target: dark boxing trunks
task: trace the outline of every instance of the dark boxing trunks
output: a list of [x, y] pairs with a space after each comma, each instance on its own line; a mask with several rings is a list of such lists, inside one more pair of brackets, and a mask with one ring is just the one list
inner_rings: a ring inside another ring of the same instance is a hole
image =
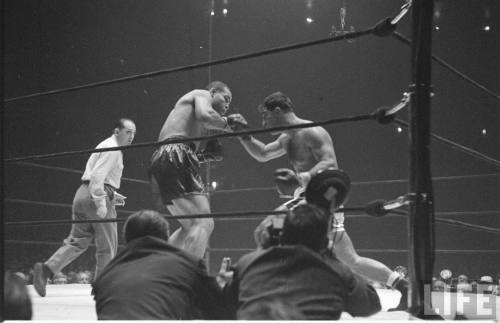
[[192, 143], [184, 143], [180, 144], [168, 144], [160, 147], [152, 154], [151, 163], [149, 171], [149, 177], [154, 176], [158, 184], [164, 204], [171, 204], [172, 200], [186, 195], [195, 194], [204, 194], [204, 188], [203, 182], [199, 174], [200, 166], [195, 151], [195, 145]]

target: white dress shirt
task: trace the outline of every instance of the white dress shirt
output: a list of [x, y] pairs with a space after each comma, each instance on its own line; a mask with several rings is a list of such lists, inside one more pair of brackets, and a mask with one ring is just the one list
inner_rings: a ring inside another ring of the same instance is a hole
[[[102, 203], [105, 199], [107, 194], [104, 189], [104, 184], [108, 184], [112, 186], [116, 189], [119, 189], [120, 185], [123, 168], [123, 156], [122, 151], [109, 151], [107, 152], [93, 153], [87, 162], [85, 171], [81, 179], [90, 182], [89, 186], [92, 198], [96, 201], [96, 204]], [[101, 148], [117, 147], [118, 144], [114, 135], [111, 136], [96, 146], [96, 149]]]

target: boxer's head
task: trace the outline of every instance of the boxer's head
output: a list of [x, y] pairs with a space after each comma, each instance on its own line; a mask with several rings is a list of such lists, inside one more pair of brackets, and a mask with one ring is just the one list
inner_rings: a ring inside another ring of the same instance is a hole
[[127, 243], [135, 239], [147, 236], [152, 236], [168, 241], [169, 235], [169, 225], [167, 220], [156, 211], [148, 210], [141, 210], [129, 216], [125, 222], [123, 230], [124, 238]]
[[212, 99], [212, 108], [216, 111], [221, 115], [224, 115], [228, 110], [230, 104], [232, 100], [232, 94], [229, 88], [225, 83], [218, 81], [213, 81], [207, 85], [206, 89], [210, 92]]
[[261, 105], [258, 106], [258, 109], [261, 114], [262, 118], [262, 123], [263, 127], [274, 127], [278, 126], [283, 125], [284, 121], [284, 114], [288, 113], [293, 112], [293, 105], [291, 100], [288, 96], [281, 92], [275, 92], [266, 97]]
[[321, 209], [311, 204], [300, 204], [293, 208], [289, 214], [285, 217], [281, 239], [284, 245], [303, 245], [308, 247], [313, 250], [318, 252], [327, 246], [328, 240], [327, 236], [328, 226], [328, 217]]

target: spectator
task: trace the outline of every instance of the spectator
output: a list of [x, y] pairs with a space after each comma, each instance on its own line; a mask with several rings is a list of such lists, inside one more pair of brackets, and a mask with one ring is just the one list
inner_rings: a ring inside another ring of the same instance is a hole
[[67, 278], [67, 283], [72, 284], [72, 283], [76, 283], [77, 281], [77, 273], [74, 271], [70, 271], [69, 273], [68, 271]]
[[62, 273], [64, 272], [61, 272], [57, 273], [53, 276], [52, 281], [53, 284], [66, 284], [68, 280], [66, 274]]
[[432, 282], [433, 282], [432, 290], [437, 291], [444, 291], [445, 289], [445, 285], [446, 285], [443, 281], [436, 278], [433, 278]]
[[76, 282], [79, 284], [89, 284], [91, 281], [91, 273], [87, 271], [80, 271], [82, 272], [78, 272], [76, 276]]
[[462, 274], [458, 276], [457, 287], [457, 292], [472, 292], [472, 286], [469, 284], [467, 276]]
[[14, 274], [20, 278], [25, 282], [26, 282], [27, 278], [25, 274], [23, 272], [19, 271], [15, 272]]
[[31, 320], [32, 316], [32, 303], [24, 280], [19, 276], [8, 271], [6, 271], [4, 277], [4, 294], [3, 315], [1, 315], [0, 319], [5, 320]]
[[233, 314], [239, 318], [252, 319], [274, 319], [273, 315], [262, 310], [257, 317], [249, 317], [247, 313], [253, 313], [249, 307], [265, 308], [271, 302], [277, 300], [287, 304], [289, 308], [302, 314], [305, 319], [324, 320], [339, 319], [342, 311], [346, 311], [353, 316], [368, 316], [380, 311], [380, 302], [376, 291], [362, 278], [356, 275], [345, 265], [334, 257], [325, 258], [319, 253], [328, 245], [327, 233], [328, 221], [327, 216], [317, 208], [308, 204], [301, 204], [296, 207], [285, 217], [281, 237], [281, 245], [257, 250], [243, 256], [234, 267], [233, 278], [225, 288], [225, 295], [228, 300], [236, 300], [229, 305]]
[[[167, 220], [155, 211], [144, 210], [132, 214], [127, 220], [124, 226], [124, 236], [126, 245], [108, 265], [93, 284], [93, 291], [96, 304], [97, 319], [124, 320], [144, 320], [203, 319], [223, 319], [222, 293], [215, 279], [208, 276], [204, 263], [201, 259], [168, 243], [169, 233], [169, 228]], [[200, 317], [193, 314], [198, 312]]]
[[477, 292], [480, 293], [488, 294], [492, 294], [494, 289], [493, 280], [494, 279], [490, 276], [487, 275], [483, 276], [482, 276], [479, 281], [477, 287]]

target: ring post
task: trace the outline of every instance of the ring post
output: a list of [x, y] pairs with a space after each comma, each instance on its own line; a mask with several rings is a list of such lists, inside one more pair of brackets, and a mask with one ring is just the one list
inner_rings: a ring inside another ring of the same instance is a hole
[[[0, 111], [0, 124], [2, 125], [2, 129], [0, 129], [0, 147], [4, 147], [3, 142], [5, 127], [3, 127], [4, 119], [4, 80], [5, 76], [4, 71], [5, 71], [4, 64], [4, 38], [5, 28], [4, 10], [5, 6], [3, 0], [0, 3], [0, 75], [0, 98], [1, 102]], [[0, 184], [0, 197], [3, 202], [4, 200], [4, 168], [3, 149], [0, 149]], [[0, 213], [0, 235], [4, 238], [4, 219], [3, 204]], [[1, 275], [0, 290], [4, 291], [4, 266], [2, 265], [0, 272]], [[4, 249], [5, 243], [0, 248], [0, 263], [4, 265]], [[0, 292], [0, 307], [3, 308], [4, 300], [4, 293]], [[0, 320], [3, 320], [3, 312], [0, 312]]]
[[[409, 235], [409, 271], [410, 277], [409, 306], [411, 315], [421, 318], [428, 318], [431, 313], [424, 313], [424, 301], [431, 306], [429, 283], [431, 285], [434, 262], [435, 243], [434, 226], [434, 210], [431, 171], [430, 170], [430, 120], [431, 70], [431, 55], [433, 4], [433, 0], [415, 0], [412, 16], [412, 38], [411, 63], [412, 83], [411, 105], [409, 117], [410, 123], [409, 131], [410, 147], [409, 170], [409, 189], [411, 200], [410, 204]], [[424, 294], [427, 285], [427, 295]]]

